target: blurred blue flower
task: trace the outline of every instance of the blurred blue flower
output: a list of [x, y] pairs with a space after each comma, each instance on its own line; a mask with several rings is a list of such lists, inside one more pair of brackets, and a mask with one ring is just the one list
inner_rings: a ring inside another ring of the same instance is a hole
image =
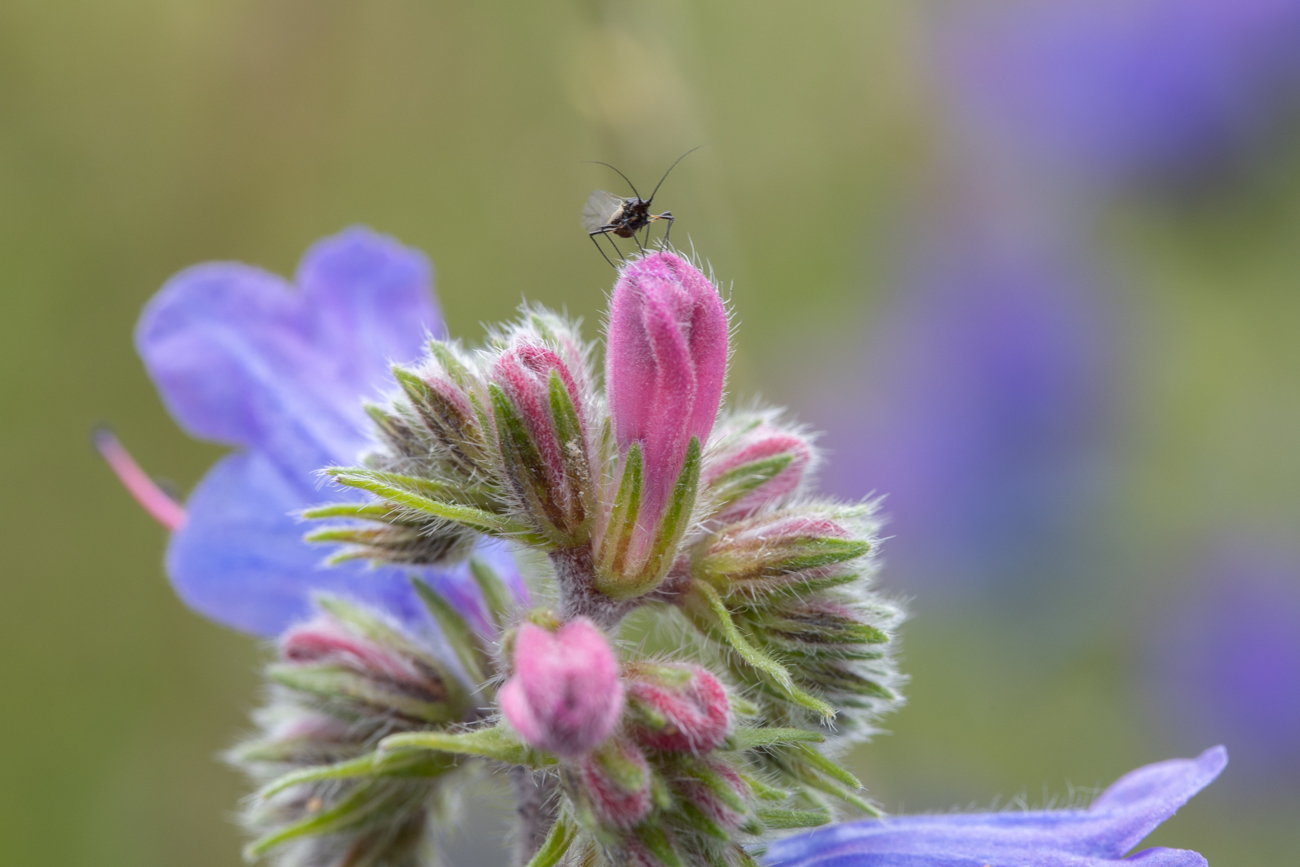
[[1078, 538], [1105, 478], [1101, 471], [1113, 395], [1113, 341], [1103, 319], [1102, 298], [1090, 293], [1083, 268], [1050, 244], [1039, 244], [1029, 232], [992, 230], [994, 219], [986, 213], [984, 221], [956, 218], [924, 231], [915, 265], [901, 292], [871, 321], [864, 352], [815, 415], [831, 457], [824, 485], [840, 496], [859, 499], [875, 490], [888, 493], [884, 506], [897, 537], [887, 542], [891, 575], [906, 585], [941, 576], [946, 587], [988, 588], [1029, 575], [1041, 583], [1042, 567]]
[[1147, 618], [1148, 659], [1143, 690], [1167, 726], [1182, 741], [1211, 736], [1232, 745], [1243, 778], [1256, 787], [1264, 780], [1295, 788], [1300, 782], [1300, 557], [1266, 544], [1239, 543], [1223, 545], [1206, 557], [1192, 586], [1180, 590], [1178, 599]]
[[[208, 263], [179, 272], [146, 306], [136, 329], [136, 346], [172, 417], [192, 436], [239, 449], [216, 463], [188, 499], [184, 523], [172, 534], [165, 564], [175, 590], [187, 605], [210, 619], [254, 634], [272, 636], [310, 614], [310, 596], [322, 590], [373, 605], [409, 623], [424, 623], [424, 612], [409, 585], [408, 570], [351, 563], [327, 567], [320, 562], [328, 552], [301, 540], [306, 528], [296, 515], [309, 506], [351, 498], [335, 489], [323, 490], [318, 473], [323, 467], [352, 463], [369, 444], [363, 399], [377, 397], [392, 384], [388, 363], [416, 359], [429, 335], [442, 336], [445, 330], [431, 292], [431, 269], [422, 254], [360, 227], [317, 242], [302, 258], [293, 285], [265, 271], [237, 263]], [[468, 613], [477, 613], [479, 598], [465, 564], [447, 570], [424, 570], [423, 576]], [[507, 550], [495, 542], [478, 550], [522, 594], [522, 585]]]
[[846, 823], [780, 841], [770, 848], [766, 861], [774, 867], [1060, 867], [1100, 867], [1120, 864], [1147, 867], [1204, 867], [1206, 860], [1195, 852], [1155, 847], [1125, 858], [1135, 846], [1217, 776], [1228, 762], [1224, 747], [1214, 747], [1195, 759], [1166, 761], [1134, 770], [1109, 787], [1088, 809], [899, 817]]
[[1300, 89], [1300, 3], [1285, 0], [1040, 0], [999, 4], [976, 3], [942, 21], [936, 53], [959, 118], [994, 150], [1008, 148], [1014, 161], [1040, 161], [1059, 168], [1118, 179], [1138, 173], [1170, 174], [1200, 170], [1254, 143], [1268, 130], [1279, 109], [1294, 103]]

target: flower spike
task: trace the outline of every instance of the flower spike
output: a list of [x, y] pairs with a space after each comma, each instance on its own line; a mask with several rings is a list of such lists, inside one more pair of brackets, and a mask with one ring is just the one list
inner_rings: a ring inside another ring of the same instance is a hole
[[[879, 816], [856, 777], [828, 752], [873, 734], [877, 718], [902, 702], [895, 647], [902, 611], [873, 588], [878, 526], [869, 507], [818, 500], [808, 482], [818, 458], [810, 436], [772, 410], [719, 414], [728, 356], [728, 320], [716, 288], [698, 269], [666, 247], [631, 262], [620, 271], [611, 301], [603, 394], [575, 323], [533, 306], [472, 351], [442, 337], [422, 257], [381, 236], [353, 229], [312, 248], [292, 284], [245, 266], [208, 265], [180, 274], [149, 304], [136, 335], [142, 352], [178, 420], [197, 435], [235, 446], [181, 506], [163, 495], [107, 432], [95, 444], [129, 489], [173, 534], [167, 562], [178, 590], [197, 611], [278, 642], [256, 736], [229, 756], [258, 786], [241, 817], [255, 837], [245, 854], [287, 867], [428, 867], [455, 796], [473, 779], [508, 779], [516, 797], [520, 867], [750, 867], [775, 831], [827, 824], [841, 806]], [[765, 856], [774, 867], [879, 859], [919, 864], [1113, 862], [1222, 767], [1225, 756], [1211, 752], [1192, 762], [1150, 767], [1120, 782], [1082, 816], [933, 818], [849, 825], [777, 845]], [[672, 622], [677, 628], [652, 656], [618, 636], [625, 617], [636, 612], [638, 628]], [[302, 536], [302, 517], [329, 522], [306, 538], [337, 547], [327, 566]], [[512, 553], [529, 567], [544, 606], [530, 608]], [[1197, 855], [1163, 851], [1161, 863], [1192, 865]], [[321, 477], [334, 481], [339, 502], [322, 502]]]

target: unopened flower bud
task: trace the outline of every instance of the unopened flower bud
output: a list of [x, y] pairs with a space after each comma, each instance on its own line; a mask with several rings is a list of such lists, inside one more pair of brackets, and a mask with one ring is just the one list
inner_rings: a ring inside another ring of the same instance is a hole
[[286, 631], [279, 643], [281, 662], [268, 669], [269, 678], [299, 697], [302, 702], [353, 719], [403, 720], [412, 724], [459, 721], [470, 708], [465, 688], [440, 660], [376, 616], [335, 600], [320, 600], [328, 609], [311, 621]]
[[761, 595], [785, 588], [795, 589], [827, 586], [850, 579], [854, 573], [841, 565], [866, 555], [872, 545], [851, 528], [852, 513], [838, 514], [833, 510], [791, 509], [762, 514], [726, 527], [717, 534], [693, 566], [695, 574], [714, 584], [725, 594]]
[[673, 783], [675, 791], [711, 822], [725, 831], [734, 831], [743, 824], [749, 807], [750, 791], [748, 786], [738, 773], [725, 762], [715, 759], [701, 759], [686, 767]]
[[571, 760], [591, 751], [609, 737], [623, 709], [624, 693], [618, 678], [618, 665], [613, 651], [602, 632], [588, 620], [581, 618], [569, 622], [553, 633], [528, 621], [521, 625], [513, 643], [514, 674], [500, 689], [499, 698], [503, 715], [522, 739], [532, 746]]
[[611, 740], [582, 760], [579, 770], [583, 797], [601, 824], [608, 827], [624, 829], [633, 827], [648, 814], [652, 806], [651, 787], [651, 770], [644, 755], [632, 742], [621, 736]]
[[797, 430], [783, 427], [767, 416], [746, 413], [729, 419], [717, 433], [701, 475], [701, 488], [706, 491], [716, 510], [715, 518], [722, 521], [732, 521], [751, 515], [767, 506], [778, 504], [799, 490], [816, 455], [810, 437]]
[[544, 534], [567, 547], [585, 542], [591, 501], [586, 422], [584, 412], [587, 396], [579, 389], [578, 381], [561, 355], [543, 344], [539, 338], [523, 332], [497, 358], [492, 369], [492, 399], [498, 437], [508, 483]]
[[610, 502], [602, 542], [602, 562], [612, 575], [600, 589], [613, 594], [643, 592], [662, 578], [688, 520], [697, 489], [699, 453], [713, 428], [722, 395], [728, 352], [728, 320], [717, 290], [701, 272], [675, 254], [658, 251], [633, 262], [622, 270], [611, 301], [606, 360], [606, 381], [613, 428], [622, 459], [619, 489]]
[[434, 449], [451, 470], [466, 478], [474, 476], [484, 461], [484, 438], [470, 395], [471, 389], [477, 386], [477, 378], [467, 360], [463, 359], [454, 344], [435, 341], [430, 346], [430, 355], [420, 367], [412, 369], [401, 367], [394, 368], [394, 375], [404, 392], [414, 415], [432, 438]]
[[659, 750], [700, 754], [716, 749], [726, 737], [729, 720], [729, 703], [725, 688], [710, 672], [699, 666], [683, 664], [636, 663], [627, 667], [625, 675], [635, 735], [641, 743]]
[[341, 763], [366, 761], [383, 737], [467, 722], [474, 715], [464, 689], [433, 652], [399, 631], [382, 616], [332, 597], [317, 598], [320, 613], [311, 621], [290, 629], [279, 641], [279, 661], [268, 670], [274, 685], [270, 704], [255, 714], [261, 733], [228, 753], [229, 760], [264, 787], [246, 802], [240, 821], [259, 837], [244, 850], [250, 860], [272, 851], [280, 864], [411, 864], [427, 848], [446, 794], [444, 777], [455, 773], [455, 758], [444, 754], [399, 756], [394, 774], [377, 767], [374, 773], [335, 778], [331, 770]]

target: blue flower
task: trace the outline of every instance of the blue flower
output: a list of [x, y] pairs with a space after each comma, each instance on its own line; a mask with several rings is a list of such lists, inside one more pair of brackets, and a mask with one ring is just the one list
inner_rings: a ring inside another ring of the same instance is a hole
[[1098, 3], [1093, 0], [1053, 0], [1026, 4], [974, 4], [944, 22], [936, 50], [960, 119], [996, 149], [1012, 149], [1016, 163], [1028, 158], [1103, 179], [1203, 169], [1248, 148], [1272, 128], [1300, 85], [1300, 5], [1274, 0], [1132, 0], [1120, 3]]
[[780, 841], [770, 848], [766, 861], [774, 867], [1038, 867], [1100, 867], [1120, 864], [1144, 867], [1204, 867], [1206, 860], [1195, 852], [1155, 847], [1125, 858], [1137, 844], [1219, 774], [1227, 763], [1226, 749], [1216, 746], [1194, 759], [1165, 761], [1138, 769], [1115, 782], [1088, 809], [899, 817], [842, 824]]
[[1115, 337], [1108, 333], [1103, 299], [1089, 290], [1089, 276], [1078, 254], [1049, 227], [1028, 237], [998, 209], [983, 206], [972, 214], [959, 206], [921, 229], [902, 291], [874, 317], [858, 357], [817, 407], [834, 469], [823, 484], [839, 496], [857, 500], [877, 490], [889, 492], [885, 505], [898, 536], [887, 543], [894, 580], [914, 591], [928, 582], [944, 590], [931, 595], [931, 604], [967, 604], [972, 593], [1024, 600], [1042, 581], [1043, 565], [1082, 541], [1106, 480], [1104, 469], [1115, 386], [1111, 358]]
[[1300, 559], [1292, 544], [1246, 537], [1228, 537], [1197, 553], [1190, 578], [1144, 618], [1147, 662], [1136, 685], [1156, 715], [1181, 742], [1194, 739], [1224, 739], [1234, 744], [1235, 781], [1257, 796], [1281, 788], [1300, 791], [1300, 642]]
[[[318, 472], [324, 467], [353, 463], [369, 443], [369, 422], [362, 405], [392, 387], [389, 363], [417, 359], [428, 336], [443, 337], [445, 328], [432, 295], [430, 265], [421, 254], [364, 228], [353, 228], [316, 243], [301, 260], [293, 285], [265, 271], [238, 263], [207, 263], [180, 272], [146, 305], [136, 329], [136, 346], [172, 417], [193, 437], [237, 448], [209, 470], [188, 499], [184, 523], [171, 535], [166, 568], [176, 592], [188, 606], [213, 620], [257, 635], [272, 636], [309, 615], [312, 594], [329, 591], [381, 609], [410, 624], [423, 624], [424, 614], [410, 587], [406, 568], [371, 568], [359, 562], [328, 567], [321, 562], [329, 552], [302, 540], [306, 527], [297, 515], [306, 507], [350, 498], [334, 489], [324, 489]], [[479, 612], [477, 593], [464, 566], [425, 571], [423, 576], [468, 613]], [[495, 542], [478, 550], [522, 594], [522, 585], [507, 551]]]

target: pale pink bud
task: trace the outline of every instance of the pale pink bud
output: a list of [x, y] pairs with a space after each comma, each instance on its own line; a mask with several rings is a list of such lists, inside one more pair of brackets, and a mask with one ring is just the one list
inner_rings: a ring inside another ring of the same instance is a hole
[[750, 593], [764, 593], [786, 585], [796, 585], [804, 581], [843, 583], [838, 576], [854, 574], [841, 566], [868, 554], [873, 545], [851, 528], [858, 517], [851, 511], [789, 509], [766, 513], [732, 524], [718, 533], [694, 563], [693, 570], [696, 575], [712, 582], [720, 589]]
[[279, 640], [280, 662], [269, 669], [270, 679], [313, 706], [356, 722], [385, 720], [389, 726], [401, 718], [414, 724], [460, 720], [472, 706], [464, 686], [438, 657], [396, 630], [381, 617], [337, 599], [322, 597], [317, 603], [326, 610], [311, 620], [287, 630]]
[[700, 754], [716, 749], [726, 737], [729, 720], [729, 701], [724, 687], [709, 671], [695, 665], [639, 663], [628, 667], [627, 680], [630, 705], [635, 709], [634, 728], [637, 739], [645, 745], [659, 750]]
[[284, 661], [289, 663], [330, 665], [408, 685], [424, 686], [429, 677], [420, 671], [415, 662], [390, 649], [365, 639], [350, 631], [331, 617], [320, 616], [312, 620], [288, 630], [279, 640], [279, 654]]
[[631, 263], [622, 270], [612, 296], [607, 340], [606, 381], [611, 415], [618, 443], [624, 456], [633, 443], [639, 443], [643, 453], [644, 479], [638, 524], [647, 531], [656, 525], [680, 476], [691, 439], [696, 436], [703, 447], [714, 424], [721, 400], [728, 355], [728, 323], [726, 311], [715, 287], [700, 271], [675, 254], [657, 251]]
[[601, 823], [610, 827], [625, 829], [635, 826], [649, 813], [651, 806], [651, 772], [646, 758], [636, 746], [621, 736], [612, 740], [581, 761], [580, 772], [584, 795]]
[[517, 338], [494, 362], [491, 380], [500, 391], [494, 400], [500, 444], [510, 483], [516, 494], [540, 519], [567, 537], [581, 533], [588, 514], [585, 493], [589, 480], [583, 395], [565, 360], [556, 352], [538, 342]]
[[566, 758], [576, 758], [594, 749], [608, 738], [623, 709], [624, 693], [618, 677], [618, 664], [613, 651], [602, 632], [586, 618], [572, 620], [553, 633], [528, 621], [522, 624], [514, 640], [514, 675], [500, 688], [499, 699], [504, 717], [528, 744]]
[[810, 439], [799, 431], [782, 427], [761, 416], [742, 416], [731, 420], [722, 431], [701, 473], [701, 484], [716, 504], [718, 520], [729, 521], [749, 516], [767, 506], [779, 503], [798, 491], [815, 457], [815, 450]]

